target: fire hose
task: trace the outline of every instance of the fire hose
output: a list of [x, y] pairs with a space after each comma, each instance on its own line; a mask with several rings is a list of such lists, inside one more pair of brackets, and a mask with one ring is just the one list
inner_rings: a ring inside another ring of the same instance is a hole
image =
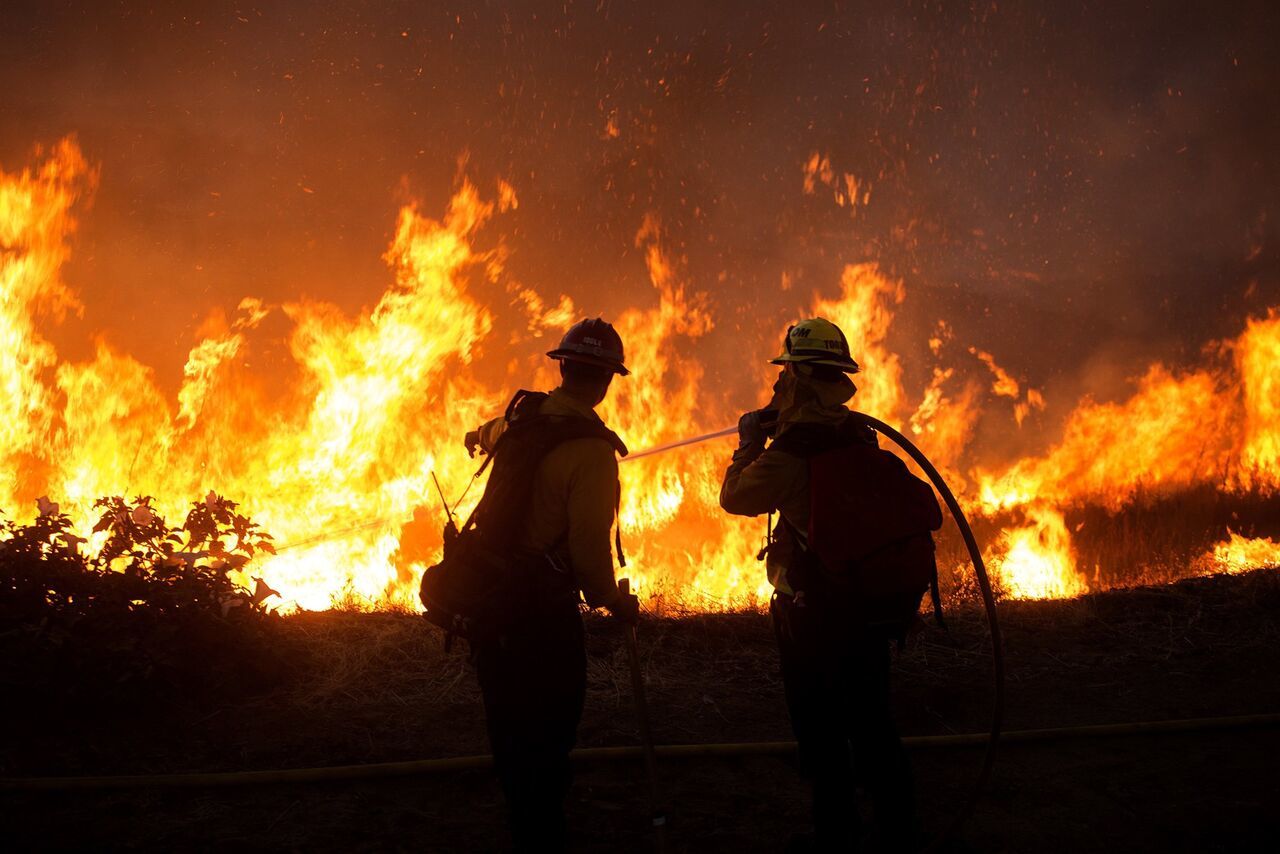
[[[0, 777], [0, 791], [18, 792], [115, 791], [141, 789], [208, 788], [303, 784], [385, 779], [490, 769], [493, 763], [491, 755], [475, 755], [420, 760], [247, 771], [63, 777]], [[1151, 721], [1007, 731], [1000, 736], [1004, 744], [1037, 744], [1077, 738], [1108, 738], [1247, 730], [1280, 727], [1280, 712], [1232, 716]], [[656, 745], [655, 754], [663, 759], [691, 759], [725, 757], [782, 756], [795, 753], [796, 743], [792, 741], [765, 742]], [[919, 750], [961, 748], [985, 745], [991, 736], [986, 732], [947, 735], [903, 737], [905, 746]], [[643, 748], [638, 746], [575, 748], [570, 757], [578, 763], [632, 760], [643, 757]]]
[[[1003, 646], [994, 594], [977, 541], [958, 502], [939, 472], [919, 449], [898, 431], [878, 419], [860, 412], [853, 412], [855, 417], [869, 427], [897, 444], [925, 473], [947, 506], [960, 531], [970, 557], [988, 621], [992, 652], [993, 698], [990, 727], [983, 761], [966, 798], [944, 831], [928, 850], [934, 850], [956, 833], [971, 814], [991, 776], [1001, 731], [1004, 708], [1004, 665]], [[732, 427], [698, 436], [675, 441], [640, 451], [623, 458], [621, 462], [628, 462], [718, 438], [734, 435], [738, 428]], [[650, 739], [645, 754], [650, 773], [651, 791], [656, 792], [653, 774], [653, 752]], [[379, 519], [337, 532], [347, 533], [381, 524], [387, 521]], [[318, 541], [314, 539], [289, 545], [296, 546]], [[637, 685], [637, 700], [641, 698], [642, 685]]]
[[924, 850], [931, 852], [937, 850], [956, 833], [972, 813], [991, 776], [1001, 732], [1004, 710], [1004, 653], [995, 599], [979, 546], [963, 512], [953, 494], [938, 471], [920, 450], [896, 430], [878, 419], [856, 411], [854, 416], [876, 431], [888, 437], [913, 459], [926, 474], [947, 505], [960, 531], [972, 562], [987, 618], [991, 642], [993, 683], [993, 696], [990, 731], [982, 764], [966, 798], [941, 835]]
[[[351, 525], [327, 530], [325, 532], [276, 546], [277, 552], [333, 541], [347, 535], [398, 523], [394, 517], [378, 517]], [[735, 434], [738, 430], [734, 427], [690, 438], [664, 444], [633, 453], [621, 459], [620, 463], [625, 463], [662, 453], [679, 448]], [[460, 500], [454, 502], [453, 507], [457, 506]]]
[[[977, 542], [955, 498], [937, 470], [914, 445], [894, 429], [869, 415], [854, 413], [865, 424], [894, 441], [920, 466], [942, 497], [956, 521], [970, 555], [989, 622], [992, 647], [994, 689], [991, 725], [988, 732], [903, 738], [904, 745], [914, 748], [985, 746], [983, 762], [969, 794], [944, 832], [927, 850], [937, 850], [971, 814], [992, 772], [997, 742], [1016, 743], [1043, 742], [1076, 737], [1112, 737], [1227, 730], [1280, 726], [1280, 714], [1258, 714], [1227, 717], [1155, 721], [1001, 732], [1004, 703], [1004, 658], [995, 600]], [[101, 776], [0, 778], [0, 791], [80, 791], [190, 787], [229, 787], [388, 778], [488, 768], [493, 764], [490, 755], [338, 766], [231, 772]], [[604, 747], [573, 750], [574, 761], [609, 761], [645, 758], [652, 782], [654, 757], [674, 759], [727, 756], [767, 756], [794, 753], [796, 742], [773, 742], [661, 745], [654, 748], [650, 734], [642, 747]], [[623, 459], [629, 461], [736, 433], [735, 427], [644, 450]], [[356, 530], [387, 522], [377, 520], [351, 528]], [[651, 807], [656, 801], [656, 789], [651, 789]], [[633, 686], [640, 697], [643, 684]]]
[[[934, 851], [957, 832], [972, 813], [991, 776], [1001, 731], [1004, 708], [1004, 654], [995, 598], [979, 546], [961, 507], [939, 472], [919, 449], [898, 431], [880, 420], [861, 412], [853, 412], [854, 417], [899, 446], [924, 472], [946, 504], [960, 531], [970, 557], [988, 621], [992, 653], [993, 697], [990, 728], [983, 760], [969, 793], [943, 832], [925, 851]], [[665, 444], [630, 455], [623, 461], [634, 460], [736, 433], [735, 427]]]
[[[1004, 710], [1004, 667], [1003, 646], [994, 594], [977, 541], [958, 502], [938, 471], [921, 451], [901, 433], [878, 419], [856, 411], [853, 415], [869, 427], [897, 444], [925, 473], [947, 506], [959, 529], [972, 563], [989, 625], [993, 667], [993, 698], [990, 727], [983, 760], [969, 793], [943, 833], [929, 850], [933, 850], [957, 832], [971, 814], [988, 782], [993, 770]], [[734, 435], [738, 428], [732, 427], [698, 436], [675, 441], [637, 452], [621, 459], [625, 463], [718, 438]], [[375, 520], [338, 532], [347, 533], [381, 524], [387, 520]], [[651, 749], [645, 753], [650, 768], [651, 786], [653, 753]], [[318, 538], [289, 545], [295, 546], [317, 542]]]
[[[946, 504], [960, 531], [970, 557], [988, 621], [991, 643], [993, 683], [993, 697], [990, 728], [981, 765], [967, 796], [943, 832], [925, 850], [929, 852], [937, 850], [950, 838], [956, 834], [972, 813], [991, 776], [1001, 732], [1004, 709], [1004, 654], [995, 598], [979, 546], [961, 507], [939, 472], [919, 449], [898, 431], [880, 420], [861, 412], [853, 412], [854, 417], [899, 446], [924, 472]], [[639, 452], [624, 459], [633, 460], [736, 433], [737, 428], [728, 428], [700, 436], [673, 442]]]
[[[979, 546], [961, 507], [939, 472], [919, 449], [898, 431], [880, 420], [861, 412], [854, 412], [853, 416], [878, 433], [890, 439], [908, 455], [928, 477], [948, 508], [960, 531], [970, 557], [987, 617], [991, 641], [993, 684], [993, 697], [990, 728], [982, 763], [967, 796], [942, 833], [924, 851], [935, 852], [950, 838], [955, 835], [972, 813], [992, 773], [1003, 720], [1005, 680], [1003, 645], [994, 595]], [[669, 450], [736, 433], [736, 428], [729, 428], [700, 436], [671, 443], [640, 452], [627, 459], [637, 459]]]

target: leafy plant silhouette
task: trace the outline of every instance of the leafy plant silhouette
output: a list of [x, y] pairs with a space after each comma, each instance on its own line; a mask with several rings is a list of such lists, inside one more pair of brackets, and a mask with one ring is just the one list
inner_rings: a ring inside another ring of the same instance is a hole
[[192, 503], [182, 526], [172, 526], [151, 506], [151, 496], [101, 498], [93, 505], [99, 516], [92, 533], [106, 535], [96, 553], [86, 554], [86, 540], [73, 533], [71, 519], [54, 503], [41, 498], [37, 518], [26, 525], [0, 518], [0, 677], [5, 681], [50, 683], [55, 694], [74, 695], [128, 692], [144, 684], [153, 688], [194, 687], [201, 689], [259, 681], [272, 670], [270, 634], [274, 616], [265, 601], [276, 593], [259, 577], [251, 590], [240, 582], [255, 556], [274, 552], [271, 536], [229, 500], [213, 492]]

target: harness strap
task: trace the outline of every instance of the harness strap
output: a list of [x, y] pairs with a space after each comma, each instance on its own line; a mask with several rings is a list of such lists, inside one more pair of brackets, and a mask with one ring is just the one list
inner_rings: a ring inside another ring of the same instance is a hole
[[[792, 542], [793, 554], [792, 564], [787, 569], [787, 582], [797, 593], [809, 585], [809, 573], [812, 568], [811, 562], [818, 556], [809, 550], [806, 543], [797, 536], [798, 531], [786, 518], [783, 514], [779, 513], [780, 525], [786, 528]], [[950, 634], [949, 627], [944, 617], [936, 561], [929, 587], [929, 592], [933, 614], [939, 628]], [[761, 552], [762, 558], [767, 549]]]
[[[538, 417], [537, 408], [549, 395], [543, 392], [537, 392], [521, 389], [511, 399], [504, 413], [504, 419], [510, 424], [520, 420], [526, 412], [532, 417]], [[593, 435], [603, 438], [623, 457], [627, 456], [628, 450], [619, 437], [603, 425], [591, 425], [593, 429], [583, 434], [583, 438]], [[627, 564], [622, 542], [620, 510], [621, 488], [619, 483], [615, 498], [615, 518], [616, 524], [614, 541], [620, 567], [626, 568]], [[473, 476], [471, 484], [478, 480], [495, 458], [496, 447], [488, 453], [479, 468]], [[473, 527], [484, 500], [473, 509], [460, 531], [466, 531]]]
[[622, 544], [620, 510], [621, 488], [619, 483], [616, 495], [615, 510], [615, 544], [619, 567], [625, 568], [627, 563]]
[[785, 577], [788, 585], [796, 592], [809, 588], [812, 579], [813, 563], [821, 559], [808, 548], [807, 538], [801, 536], [800, 531], [780, 512], [778, 512], [779, 527], [785, 529], [791, 542], [792, 554], [792, 562], [786, 569]]
[[930, 584], [930, 596], [935, 619], [939, 627], [949, 634], [949, 629], [944, 618], [940, 592], [938, 575], [935, 562], [934, 572]]
[[766, 535], [762, 547], [756, 556], [756, 561], [761, 561], [765, 560], [774, 542], [774, 538], [773, 515], [775, 511], [770, 510], [766, 519]]
[[[479, 468], [473, 476], [472, 481], [478, 480], [493, 460], [493, 454], [487, 455]], [[480, 507], [478, 503], [475, 507], [458, 533], [469, 530], [474, 525], [476, 518], [476, 513]], [[463, 496], [465, 497], [465, 490]], [[470, 488], [470, 483], [468, 489]]]

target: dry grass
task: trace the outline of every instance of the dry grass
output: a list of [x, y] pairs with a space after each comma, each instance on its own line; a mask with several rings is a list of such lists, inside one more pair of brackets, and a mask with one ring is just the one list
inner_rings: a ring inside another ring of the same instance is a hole
[[[1019, 650], [1066, 642], [1069, 647], [1103, 646], [1109, 659], [1158, 656], [1167, 659], [1189, 643], [1212, 643], [1218, 648], [1257, 643], [1264, 637], [1230, 633], [1228, 624], [1206, 629], [1206, 614], [1280, 609], [1280, 573], [1264, 570], [1233, 577], [1188, 578], [1171, 584], [1095, 593], [1073, 599], [1049, 601], [1003, 600], [1000, 607], [1009, 647]], [[479, 700], [466, 658], [466, 643], [458, 641], [452, 654], [443, 651], [441, 634], [414, 614], [321, 612], [296, 615], [285, 621], [299, 644], [307, 648], [313, 664], [291, 690], [290, 700], [305, 706], [331, 706], [342, 701], [418, 707]], [[699, 613], [670, 604], [646, 617], [640, 631], [641, 665], [652, 688], [687, 707], [703, 702], [707, 687], [744, 695], [780, 689], [774, 642], [767, 615], [754, 607], [716, 613]], [[963, 596], [948, 603], [946, 632], [934, 627], [915, 637], [896, 659], [899, 669], [932, 672], [969, 671], [986, 660], [990, 647], [984, 612], [977, 602]], [[629, 662], [619, 627], [602, 614], [588, 614], [589, 686], [594, 696], [623, 698], [630, 693]]]
[[[1208, 567], [1202, 558], [1233, 531], [1248, 537], [1280, 535], [1280, 493], [1260, 491], [1228, 493], [1208, 485], [1171, 494], [1154, 491], [1139, 492], [1131, 503], [1116, 512], [1092, 503], [1066, 507], [1064, 517], [1076, 568], [1092, 592], [1164, 584], [1203, 574]], [[939, 565], [945, 592], [953, 601], [977, 600], [977, 589], [964, 545], [954, 525], [948, 522], [937, 536]], [[1018, 512], [1009, 512], [969, 519], [979, 542], [985, 549], [999, 543], [1004, 530], [1028, 524]], [[998, 573], [993, 573], [993, 583], [1000, 594]]]
[[[0, 774], [150, 773], [314, 766], [486, 753], [480, 700], [462, 648], [445, 655], [437, 632], [406, 614], [327, 612], [295, 615], [282, 620], [283, 653], [294, 662], [291, 678], [266, 695], [209, 706], [179, 706], [143, 718], [111, 719], [88, 707], [66, 709], [62, 718], [19, 721], [20, 693], [4, 709], [6, 730], [19, 734], [0, 751]], [[1280, 708], [1280, 571], [1186, 580], [1173, 586], [1106, 592], [1066, 601], [1004, 603], [1001, 611], [1008, 656], [1008, 729], [1266, 712]], [[239, 844], [300, 850], [409, 848], [460, 851], [492, 850], [500, 841], [498, 796], [487, 774], [318, 787], [87, 796], [66, 801], [33, 795], [10, 815], [14, 838], [83, 849], [108, 832], [117, 845], [159, 850]], [[988, 839], [1006, 839], [1005, 850], [1079, 850], [1085, 830], [1056, 847], [1043, 843], [1045, 822], [1068, 832], [1092, 809], [1091, 826], [1120, 805], [1144, 809], [1153, 828], [1216, 796], [1205, 810], [1248, 816], [1237, 793], [1214, 788], [1242, 773], [1262, 799], [1267, 778], [1240, 753], [1192, 764], [1183, 742], [1135, 742], [1132, 747], [1099, 742], [1093, 760], [1083, 761], [1091, 744], [1004, 751], [986, 810]], [[769, 741], [791, 738], [769, 619], [759, 611], [645, 619], [639, 630], [655, 737], [666, 743]], [[664, 764], [662, 769], [687, 850], [772, 850], [805, 811], [803, 788], [784, 759]], [[980, 608], [960, 603], [950, 613], [950, 634], [929, 630], [894, 658], [895, 706], [905, 735], [983, 730], [990, 710], [990, 645]], [[572, 809], [590, 850], [648, 850], [640, 766], [622, 763], [581, 769]], [[589, 691], [578, 743], [584, 746], [636, 744], [626, 651], [612, 620], [589, 616]], [[931, 815], [949, 807], [975, 770], [976, 753], [937, 751], [915, 757]], [[1227, 749], [1250, 743], [1240, 735]]]
[[[483, 712], [463, 642], [446, 654], [439, 633], [417, 616], [385, 613], [303, 613], [281, 620], [279, 656], [289, 663], [287, 677], [273, 689], [252, 698], [157, 707], [153, 713], [119, 718], [100, 708], [67, 708], [57, 717], [23, 721], [21, 702], [7, 707], [10, 731], [35, 732], [2, 755], [11, 772], [150, 772], [380, 761], [485, 752]], [[1000, 607], [1008, 660], [1009, 726], [1044, 726], [1170, 716], [1264, 711], [1280, 702], [1273, 673], [1280, 644], [1280, 572], [1262, 571], [1237, 576], [1189, 579], [1170, 586], [1108, 592], [1062, 601], [1007, 601]], [[646, 619], [640, 627], [640, 654], [658, 739], [669, 742], [789, 739], [775, 645], [767, 614], [750, 611]], [[922, 734], [980, 730], [985, 726], [990, 702], [990, 644], [984, 616], [976, 603], [958, 603], [948, 613], [949, 633], [930, 628], [893, 657], [904, 731]], [[584, 746], [636, 743], [627, 651], [617, 626], [607, 617], [589, 614], [587, 629], [589, 658], [587, 711], [580, 735]], [[1250, 666], [1258, 671], [1255, 691], [1224, 700], [1203, 687]], [[66, 749], [68, 730], [95, 747], [91, 753]]]
[[[1091, 722], [1124, 719], [1127, 693], [1158, 692], [1169, 663], [1280, 648], [1280, 572], [1260, 571], [1238, 576], [1189, 579], [1171, 585], [1106, 592], [1060, 601], [1005, 601], [1001, 606], [1013, 719], [1029, 725], [1070, 722], [1054, 713], [1051, 700], [1036, 693], [1039, 683], [1077, 674], [1095, 688], [1115, 687], [1119, 693], [1089, 708]], [[326, 613], [293, 617], [289, 623], [312, 650], [313, 666], [287, 693], [287, 702], [340, 721], [363, 717], [372, 709], [445, 721], [469, 720], [465, 727], [478, 734], [479, 698], [462, 643], [449, 655], [442, 650], [439, 633], [411, 615]], [[761, 737], [760, 731], [741, 728], [744, 721], [759, 720], [761, 707], [776, 707], [783, 691], [769, 617], [756, 611], [647, 618], [640, 629], [640, 659], [662, 741], [737, 740]], [[982, 729], [989, 708], [990, 644], [985, 615], [975, 602], [959, 602], [949, 608], [947, 632], [934, 627], [917, 636], [894, 657], [895, 678], [908, 694], [918, 692], [911, 728], [923, 733]], [[588, 715], [582, 734], [586, 744], [634, 743], [637, 735], [632, 714], [629, 661], [619, 628], [607, 616], [588, 615]], [[774, 714], [765, 730], [770, 738], [788, 738], [785, 716]], [[1213, 713], [1212, 697], [1190, 703], [1198, 712]], [[1060, 694], [1055, 701], [1075, 707], [1075, 700]]]
[[1074, 508], [1065, 516], [1073, 535], [1078, 565], [1091, 575], [1091, 584], [1099, 589], [1140, 584], [1154, 584], [1177, 580], [1200, 571], [1199, 558], [1228, 536], [1228, 530], [1247, 536], [1273, 536], [1280, 532], [1280, 494], [1263, 492], [1225, 493], [1208, 486], [1171, 495], [1142, 496], [1117, 514], [1095, 507]]
[[461, 654], [445, 655], [438, 634], [428, 630], [423, 620], [415, 615], [388, 613], [312, 612], [287, 618], [315, 662], [309, 679], [300, 680], [295, 686], [291, 700], [305, 707], [330, 706], [344, 702], [377, 703], [406, 707], [448, 701], [464, 696], [468, 699], [479, 697], [467, 676], [466, 658]]

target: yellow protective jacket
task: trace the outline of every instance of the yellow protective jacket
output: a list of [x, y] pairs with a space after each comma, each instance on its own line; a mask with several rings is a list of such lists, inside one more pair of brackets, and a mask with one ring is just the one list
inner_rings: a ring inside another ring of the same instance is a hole
[[[613, 446], [603, 438], [590, 437], [565, 441], [551, 450], [542, 461], [535, 476], [531, 506], [524, 529], [517, 542], [531, 553], [551, 553], [559, 564], [569, 567], [589, 607], [613, 606], [619, 598], [610, 539], [619, 497], [618, 462]], [[541, 414], [587, 418], [598, 422], [602, 421], [591, 406], [557, 387], [540, 406]], [[508, 425], [501, 417], [485, 423], [477, 430], [480, 447], [489, 454]]]
[[[723, 479], [719, 502], [725, 511], [735, 515], [757, 516], [778, 511], [803, 546], [809, 530], [810, 512], [809, 460], [757, 443], [745, 443], [736, 450]], [[857, 390], [851, 381], [821, 382], [790, 376], [785, 385], [781, 382], [775, 389], [774, 405], [779, 408], [777, 438], [799, 425], [808, 424], [834, 426], [843, 423], [850, 413], [844, 404]], [[779, 593], [794, 594], [786, 576], [793, 560], [795, 545], [788, 536], [775, 539], [768, 549], [766, 566], [769, 581]]]
[[[756, 516], [778, 511], [802, 539], [807, 535], [810, 514], [809, 463], [803, 458], [759, 445], [748, 445], [737, 450], [725, 475], [720, 495], [722, 509], [734, 515]], [[774, 540], [768, 549], [766, 566], [769, 582], [780, 592], [791, 595], [794, 591], [787, 581], [787, 571], [793, 560], [793, 543], [786, 537]]]

